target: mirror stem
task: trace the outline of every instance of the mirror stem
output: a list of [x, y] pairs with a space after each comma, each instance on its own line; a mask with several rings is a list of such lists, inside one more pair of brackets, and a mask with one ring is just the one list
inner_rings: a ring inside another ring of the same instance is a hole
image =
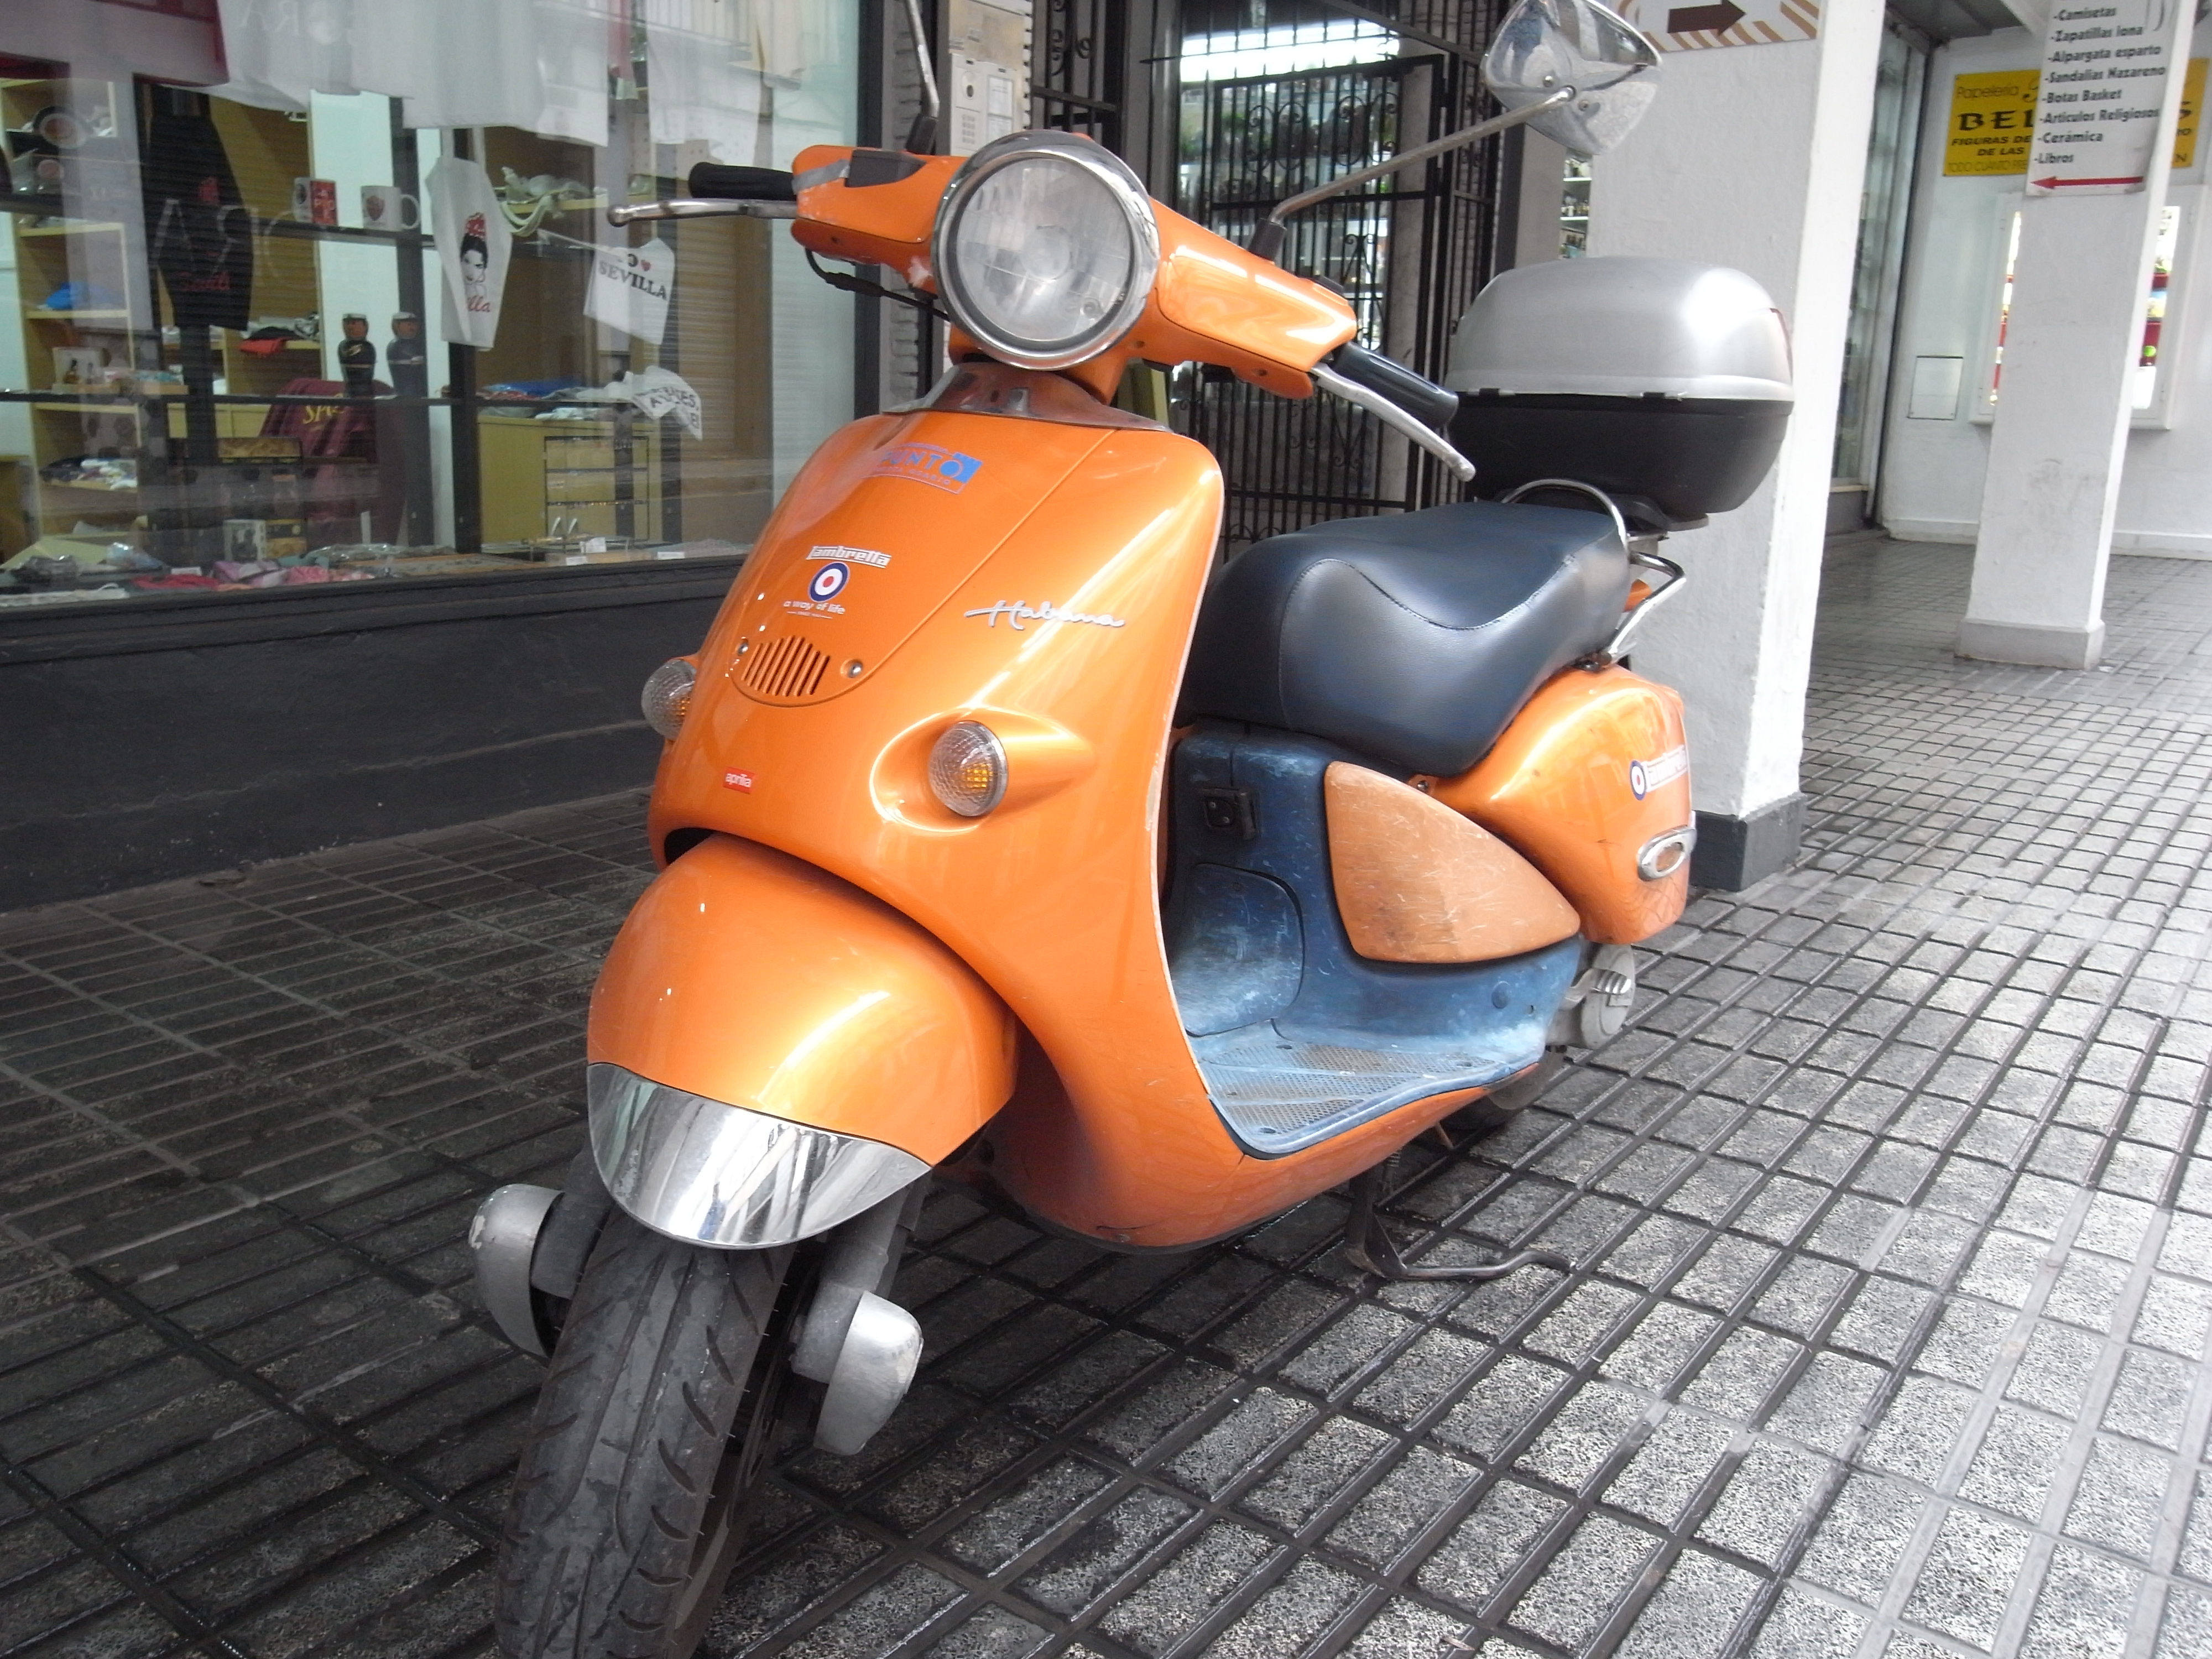
[[924, 155], [935, 153], [941, 104], [934, 69], [933, 50], [925, 26], [919, 0], [906, 0], [906, 10], [914, 40], [916, 61], [921, 82], [923, 107], [911, 126], [903, 148], [910, 154]]
[[1255, 229], [1249, 251], [1272, 261], [1277, 258], [1287, 233], [1286, 216], [1367, 183], [1522, 125], [1550, 110], [1567, 103], [1577, 95], [1575, 88], [1561, 87], [1544, 99], [1522, 108], [1457, 131], [1432, 142], [1283, 200], [1275, 206]]

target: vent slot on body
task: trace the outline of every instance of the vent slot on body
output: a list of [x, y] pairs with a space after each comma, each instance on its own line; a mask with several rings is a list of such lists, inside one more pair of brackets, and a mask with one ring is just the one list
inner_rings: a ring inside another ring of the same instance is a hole
[[767, 699], [799, 700], [812, 696], [819, 688], [830, 658], [799, 635], [787, 635], [757, 642], [743, 663], [739, 683], [744, 690]]

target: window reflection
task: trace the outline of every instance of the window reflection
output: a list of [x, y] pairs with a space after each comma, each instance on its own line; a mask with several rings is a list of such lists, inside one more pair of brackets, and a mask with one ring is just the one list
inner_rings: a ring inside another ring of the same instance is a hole
[[0, 259], [0, 609], [732, 556], [747, 548], [796, 465], [853, 409], [852, 301], [814, 282], [780, 225], [734, 219], [610, 228], [607, 205], [671, 192], [697, 161], [783, 167], [807, 143], [852, 141], [857, 27], [855, 0], [781, 0], [774, 8], [701, 0], [473, 0], [419, 27], [420, 9], [332, 2], [352, 22], [335, 40], [301, 33], [301, 8], [252, 0], [176, 0], [156, 27], [102, 0], [46, 0], [0, 17], [0, 140], [7, 153]]

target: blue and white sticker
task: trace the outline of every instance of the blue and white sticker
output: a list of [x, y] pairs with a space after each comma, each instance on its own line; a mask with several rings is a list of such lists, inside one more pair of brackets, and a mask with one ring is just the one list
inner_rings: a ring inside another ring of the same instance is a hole
[[817, 603], [823, 603], [832, 599], [844, 589], [850, 579], [851, 570], [848, 564], [841, 561], [827, 563], [814, 574], [808, 585], [809, 597]]
[[1678, 744], [1650, 761], [1632, 760], [1628, 766], [1628, 781], [1634, 798], [1641, 801], [1650, 793], [1685, 775], [1689, 769], [1686, 746]]

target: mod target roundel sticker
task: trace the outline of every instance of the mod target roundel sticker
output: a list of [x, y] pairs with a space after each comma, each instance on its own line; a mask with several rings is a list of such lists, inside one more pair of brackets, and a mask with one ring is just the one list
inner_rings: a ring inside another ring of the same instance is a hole
[[848, 584], [851, 574], [849, 566], [842, 562], [833, 562], [824, 565], [814, 574], [809, 583], [808, 591], [810, 597], [817, 602], [824, 602], [835, 598]]

